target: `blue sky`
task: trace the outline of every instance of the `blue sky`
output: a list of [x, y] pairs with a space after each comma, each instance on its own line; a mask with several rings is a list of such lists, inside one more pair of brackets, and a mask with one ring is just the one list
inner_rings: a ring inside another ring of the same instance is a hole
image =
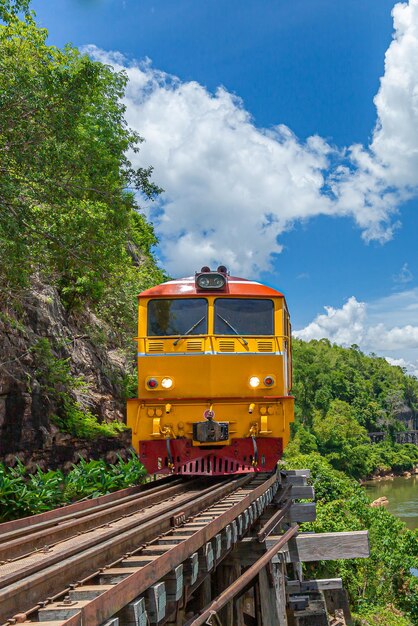
[[[358, 343], [364, 348], [407, 363], [410, 371], [418, 371], [417, 225], [418, 145], [418, 0], [411, 0], [395, 8], [392, 0], [165, 0], [38, 0], [32, 3], [39, 23], [49, 29], [51, 43], [89, 46], [90, 54], [129, 72], [130, 86], [126, 101], [128, 122], [146, 138], [139, 165], [154, 164], [156, 181], [167, 190], [158, 207], [145, 207], [161, 238], [160, 256], [172, 274], [193, 272], [199, 265], [222, 260], [235, 272], [261, 279], [287, 293], [295, 327], [306, 338], [326, 336], [341, 343]], [[399, 307], [406, 307], [407, 314], [398, 320]]]

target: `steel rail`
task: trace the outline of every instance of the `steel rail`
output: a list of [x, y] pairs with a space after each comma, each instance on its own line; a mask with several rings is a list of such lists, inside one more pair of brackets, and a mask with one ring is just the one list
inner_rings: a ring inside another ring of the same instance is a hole
[[17, 607], [27, 610], [81, 578], [95, 572], [98, 568], [106, 566], [117, 559], [121, 560], [127, 551], [140, 548], [144, 543], [148, 542], [171, 529], [171, 516], [185, 512], [187, 517], [198, 513], [212, 505], [213, 503], [254, 479], [256, 475], [248, 475], [238, 479], [224, 481], [216, 487], [211, 486], [192, 494], [185, 494], [184, 498], [173, 507], [173, 502], [165, 502], [160, 505], [157, 512], [148, 511], [140, 525], [134, 521], [127, 521], [127, 526], [124, 530], [110, 528], [106, 535], [84, 545], [83, 549], [73, 546], [66, 554], [46, 558], [42, 570], [38, 565], [10, 577], [7, 582], [7, 586], [0, 590], [0, 619], [7, 620], [15, 612]]
[[[242, 499], [203, 527], [185, 540], [171, 547], [156, 559], [140, 568], [135, 572], [129, 575], [123, 580], [101, 594], [86, 605], [76, 614], [64, 622], [62, 626], [99, 626], [156, 583], [181, 563], [201, 548], [241, 514], [254, 502], [272, 486], [277, 482], [277, 474], [273, 475], [248, 493]], [[249, 474], [236, 481], [235, 491], [241, 486], [257, 478], [257, 474]]]
[[259, 542], [263, 542], [274, 530], [280, 523], [284, 518], [289, 510], [292, 504], [292, 500], [288, 500], [282, 507], [281, 509], [277, 510], [274, 514], [258, 532], [257, 537]]
[[61, 520], [54, 526], [45, 528], [36, 532], [26, 532], [25, 536], [0, 543], [0, 561], [4, 560], [8, 561], [26, 557], [30, 554], [46, 545], [50, 547], [60, 542], [119, 520], [134, 514], [156, 504], [161, 500], [162, 488], [165, 499], [191, 488], [198, 481], [194, 480], [188, 483], [181, 481], [172, 483], [164, 487], [131, 496], [122, 500], [118, 499], [114, 503], [110, 502], [97, 509], [84, 511], [73, 516], [66, 516], [65, 520]]
[[[73, 537], [61, 542], [65, 546], [61, 551], [59, 542], [51, 548], [47, 546], [45, 551], [35, 551], [29, 555], [13, 561], [4, 563], [0, 567], [0, 599], [1, 597], [1, 589], [21, 579], [23, 573], [26, 577], [74, 555], [78, 554], [82, 550], [86, 550], [94, 546], [98, 546], [109, 539], [118, 537], [121, 533], [138, 528], [138, 523], [142, 525], [163, 515], [167, 515], [173, 505], [173, 500], [177, 499], [176, 505], [181, 507], [188, 502], [193, 501], [196, 497], [196, 493], [202, 493], [196, 489], [177, 494], [170, 494], [167, 504], [159, 502], [145, 511], [140, 510], [135, 514], [130, 515], [126, 519], [122, 518], [113, 521], [113, 526], [109, 523], [92, 528], [84, 533], [80, 533], [76, 538], [79, 541], [70, 541]], [[203, 493], [213, 490], [213, 487], [208, 487]], [[116, 526], [118, 522], [123, 524], [122, 528]], [[14, 565], [11, 571], [7, 572], [7, 568]], [[141, 514], [140, 522], [136, 518]], [[28, 558], [32, 563], [25, 562]], [[104, 527], [109, 529], [104, 531]]]
[[202, 612], [197, 616], [186, 622], [185, 626], [201, 626], [207, 624], [212, 624], [208, 620], [217, 615], [220, 610], [237, 595], [244, 590], [259, 573], [271, 560], [277, 553], [290, 539], [296, 535], [299, 529], [298, 524], [284, 533], [276, 543], [241, 576], [221, 593], [217, 598], [204, 608]]
[[173, 486], [183, 481], [177, 476], [168, 476], [163, 479], [128, 488], [111, 493], [89, 500], [85, 500], [78, 502], [59, 508], [32, 516], [4, 522], [0, 524], [0, 544], [12, 540], [21, 536], [26, 536], [28, 531], [37, 532], [46, 529], [52, 528], [69, 520], [77, 519], [95, 512], [103, 511], [116, 505], [136, 499], [136, 498], [157, 493], [167, 488], [167, 485]]
[[[79, 543], [72, 542], [62, 551], [47, 550], [43, 559], [39, 559], [31, 564], [26, 564], [23, 558], [11, 563], [18, 565], [21, 560], [22, 567], [11, 572], [2, 574], [2, 570], [11, 564], [7, 563], [0, 567], [0, 601], [1, 599], [1, 590], [12, 583], [22, 580], [22, 574], [26, 577], [41, 571], [66, 559], [90, 549], [94, 549], [110, 541], [115, 541], [128, 534], [132, 529], [135, 533], [141, 528], [148, 528], [149, 524], [157, 523], [159, 519], [163, 517], [168, 520], [168, 527], [170, 527], [170, 519], [173, 514], [173, 504], [175, 505], [174, 511], [180, 511], [189, 503], [195, 501], [197, 496], [203, 495], [207, 496], [214, 491], [213, 485], [202, 490], [196, 490], [177, 495], [177, 502], [173, 503], [173, 500], [176, 496], [171, 496], [167, 502], [160, 502], [142, 513], [140, 522], [137, 518], [138, 514], [129, 516], [121, 528], [115, 525], [122, 520], [115, 520], [101, 536], [94, 531], [102, 531], [103, 527], [94, 528], [81, 534], [86, 536], [78, 536]], [[150, 534], [143, 541], [150, 541], [156, 533]], [[40, 550], [33, 555], [41, 555]]]

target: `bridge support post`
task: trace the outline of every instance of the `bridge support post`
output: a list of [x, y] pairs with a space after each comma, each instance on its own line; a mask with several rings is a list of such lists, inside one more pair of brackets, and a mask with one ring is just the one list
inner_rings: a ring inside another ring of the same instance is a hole
[[[214, 577], [214, 595], [215, 597], [228, 587], [241, 576], [241, 563], [234, 550], [229, 556], [220, 563], [216, 570]], [[219, 618], [223, 626], [244, 626], [243, 615], [243, 600], [241, 596], [230, 601], [219, 613]]]
[[267, 566], [260, 571], [258, 578], [260, 604], [261, 624], [277, 624], [277, 626], [287, 626], [286, 608], [286, 602], [284, 590], [285, 586], [284, 575], [283, 570], [281, 565], [275, 564], [270, 568]]

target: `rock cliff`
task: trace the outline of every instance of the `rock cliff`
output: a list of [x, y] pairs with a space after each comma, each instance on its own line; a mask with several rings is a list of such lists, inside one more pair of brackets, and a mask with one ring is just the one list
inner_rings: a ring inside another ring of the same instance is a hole
[[110, 328], [89, 311], [78, 313], [68, 313], [63, 306], [56, 289], [35, 279], [31, 287], [19, 301], [19, 308], [3, 300], [0, 310], [0, 460], [13, 464], [16, 454], [27, 464], [39, 463], [43, 466], [56, 466], [76, 460], [78, 455], [95, 457], [106, 453], [111, 456], [114, 450], [122, 449], [129, 445], [129, 432], [115, 438], [103, 438], [94, 442], [77, 440], [69, 434], [63, 433], [49, 419], [58, 408], [39, 380], [40, 356], [33, 350], [39, 341], [47, 339], [53, 355], [58, 359], [67, 359], [72, 374], [86, 381], [86, 387], [79, 392], [83, 405], [102, 422], [124, 419], [125, 403], [122, 390], [127, 367], [126, 358]]

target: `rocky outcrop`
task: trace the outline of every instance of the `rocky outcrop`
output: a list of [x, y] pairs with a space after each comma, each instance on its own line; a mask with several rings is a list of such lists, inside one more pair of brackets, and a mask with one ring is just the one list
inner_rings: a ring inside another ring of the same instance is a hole
[[[49, 419], [56, 408], [38, 379], [39, 357], [32, 349], [40, 339], [47, 339], [54, 355], [60, 359], [67, 359], [74, 376], [82, 376], [87, 384], [87, 390], [80, 391], [80, 401], [101, 421], [124, 420], [125, 402], [121, 395], [121, 383], [126, 371], [126, 357], [118, 348], [117, 342], [109, 327], [88, 311], [69, 314], [63, 306], [56, 289], [37, 280], [20, 301], [19, 309], [3, 300], [0, 309], [0, 460], [10, 460], [12, 455], [18, 453], [26, 459], [40, 451], [45, 451], [52, 458], [54, 448], [61, 446], [62, 435]], [[120, 442], [114, 441], [114, 448], [121, 447]], [[83, 450], [89, 444], [82, 443]]]
[[372, 502], [370, 505], [373, 508], [375, 508], [383, 506], [388, 506], [389, 502], [387, 497], [385, 496], [381, 496]]
[[30, 450], [23, 450], [12, 453], [6, 454], [2, 460], [7, 466], [14, 467], [19, 461], [24, 464], [30, 473], [36, 472], [38, 467], [43, 471], [50, 469], [55, 470], [59, 468], [66, 472], [70, 471], [74, 464], [78, 463], [80, 459], [88, 460], [95, 459], [103, 459], [109, 463], [116, 463], [119, 455], [124, 461], [128, 459], [130, 451], [131, 435], [130, 431], [126, 431], [116, 438], [106, 437], [98, 437], [94, 441], [79, 439], [65, 433], [61, 433], [52, 425], [52, 430], [49, 440], [44, 443], [43, 447]]

